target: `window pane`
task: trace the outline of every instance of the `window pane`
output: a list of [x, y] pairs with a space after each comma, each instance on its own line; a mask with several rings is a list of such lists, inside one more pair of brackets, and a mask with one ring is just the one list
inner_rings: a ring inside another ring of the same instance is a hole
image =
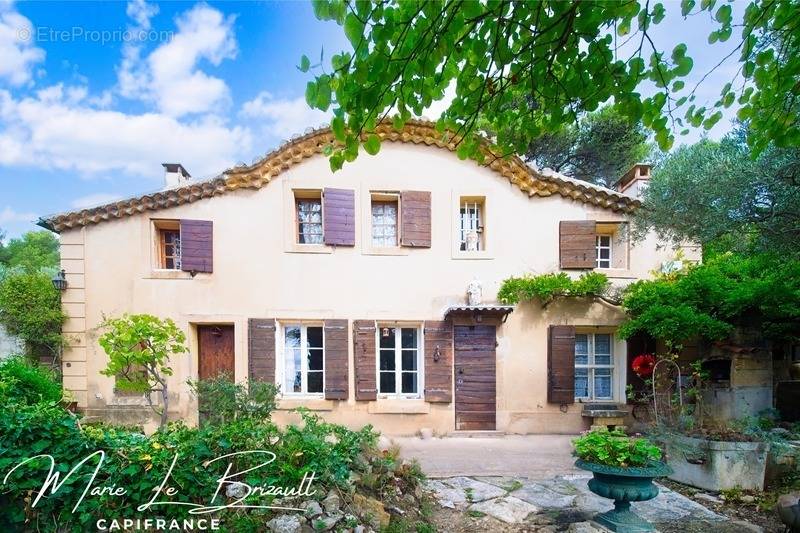
[[323, 327], [307, 327], [307, 346], [310, 348], [322, 348], [323, 344]]
[[403, 350], [401, 360], [402, 358], [402, 366], [401, 370], [405, 371], [412, 370], [417, 370], [417, 350]]
[[603, 259], [608, 260], [610, 257], [610, 250], [606, 248], [602, 248], [599, 250], [600, 256], [600, 258]]
[[594, 394], [596, 399], [610, 399], [612, 396], [612, 382], [611, 369], [595, 369], [594, 374]]
[[588, 334], [575, 334], [575, 348], [576, 354], [588, 354]]
[[596, 355], [601, 354], [611, 354], [611, 334], [596, 334], [594, 337], [595, 346], [594, 351]]
[[380, 348], [395, 348], [395, 328], [385, 327], [379, 327], [380, 343]]
[[287, 349], [285, 355], [285, 382], [284, 386], [286, 391], [293, 392], [302, 392], [301, 362], [300, 349]]
[[298, 242], [302, 244], [320, 244], [323, 242], [322, 235], [322, 224], [321, 199], [302, 199], [297, 201], [298, 235]]
[[319, 371], [315, 371], [313, 372], [309, 372], [307, 380], [308, 390], [309, 393], [323, 393], [323, 372]]
[[287, 348], [300, 347], [300, 342], [301, 336], [299, 327], [286, 327], [284, 331], [285, 333], [285, 344]]
[[417, 384], [417, 380], [418, 376], [416, 372], [402, 372], [402, 378], [401, 393], [418, 393]]
[[384, 393], [392, 393], [396, 392], [395, 373], [393, 372], [380, 372], [380, 376], [379, 385], [380, 388], [379, 392]]
[[308, 370], [323, 370], [323, 350], [320, 348], [308, 349]]
[[380, 350], [380, 359], [379, 366], [380, 370], [395, 370], [395, 354], [394, 350]]
[[406, 349], [409, 348], [417, 348], [417, 332], [416, 328], [402, 328], [401, 334], [401, 338], [402, 348]]
[[588, 369], [575, 369], [575, 398], [586, 398], [589, 396], [588, 385]]

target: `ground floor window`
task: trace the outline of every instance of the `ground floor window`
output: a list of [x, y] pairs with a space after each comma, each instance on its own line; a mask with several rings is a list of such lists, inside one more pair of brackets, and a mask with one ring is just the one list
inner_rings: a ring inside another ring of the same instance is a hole
[[575, 333], [575, 393], [576, 399], [591, 400], [613, 400], [613, 377], [614, 371], [612, 347], [612, 333]]
[[378, 370], [378, 391], [380, 395], [418, 396], [420, 392], [420, 333], [417, 327], [379, 327], [377, 333], [379, 337]]
[[323, 393], [324, 381], [324, 339], [322, 326], [311, 326], [299, 325], [285, 325], [283, 329], [284, 343], [284, 382], [281, 390], [285, 393], [314, 394]]

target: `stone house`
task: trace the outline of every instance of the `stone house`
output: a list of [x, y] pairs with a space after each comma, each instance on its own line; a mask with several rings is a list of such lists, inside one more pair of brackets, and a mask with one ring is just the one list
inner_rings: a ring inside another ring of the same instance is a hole
[[[98, 207], [46, 217], [40, 224], [60, 234], [62, 264], [69, 284], [61, 299], [68, 318], [63, 330], [72, 340], [63, 357], [64, 384], [87, 414], [117, 418], [142, 412], [143, 399], [115, 392], [114, 379], [99, 374], [108, 358], [97, 343], [102, 317], [144, 312], [171, 318], [187, 333], [191, 354], [173, 359], [171, 417], [197, 421], [197, 405], [184, 382], [226, 371], [236, 378], [273, 380], [282, 388], [278, 421], [293, 419], [292, 409], [302, 405], [332, 421], [355, 427], [368, 423], [389, 434], [411, 434], [425, 427], [442, 434], [460, 430], [494, 430], [512, 433], [572, 433], [588, 426], [581, 403], [625, 403], [629, 348], [615, 333], [624, 318], [619, 308], [602, 301], [576, 300], [503, 306], [494, 299], [503, 279], [528, 273], [601, 271], [618, 285], [646, 277], [676, 253], [651, 236], [637, 243], [628, 239], [629, 214], [640, 205], [636, 195], [649, 180], [648, 166], [638, 165], [612, 190], [530, 167], [518, 158], [495, 159], [487, 166], [459, 159], [430, 123], [417, 121], [398, 131], [381, 124], [382, 149], [376, 157], [364, 155], [333, 174], [322, 151], [334, 138], [327, 127], [292, 140], [252, 165], [235, 167], [212, 179], [194, 182], [180, 164], [166, 164], [167, 189]], [[697, 258], [700, 251], [688, 248], [686, 258]]]

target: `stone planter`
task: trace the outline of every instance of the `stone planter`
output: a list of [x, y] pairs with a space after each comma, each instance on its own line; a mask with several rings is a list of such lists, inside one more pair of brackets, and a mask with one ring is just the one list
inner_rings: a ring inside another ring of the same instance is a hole
[[679, 482], [707, 490], [718, 491], [733, 489], [737, 487], [746, 490], [763, 490], [769, 444], [762, 442], [741, 442], [715, 441], [679, 435], [669, 439], [665, 443], [667, 454], [667, 462], [674, 472], [668, 477]]
[[655, 463], [649, 467], [616, 467], [603, 465], [577, 460], [574, 466], [593, 472], [593, 477], [588, 483], [589, 489], [597, 495], [614, 500], [614, 509], [597, 515], [594, 520], [612, 531], [621, 532], [631, 532], [654, 531], [654, 527], [631, 510], [630, 502], [645, 501], [655, 498], [660, 490], [652, 481], [656, 478], [671, 474], [671, 469], [663, 463]]

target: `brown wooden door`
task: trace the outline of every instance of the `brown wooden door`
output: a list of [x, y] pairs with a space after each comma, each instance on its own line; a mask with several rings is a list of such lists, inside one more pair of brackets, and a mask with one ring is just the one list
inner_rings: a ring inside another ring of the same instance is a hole
[[221, 373], [227, 373], [232, 381], [234, 377], [234, 327], [230, 325], [214, 325], [210, 326], [198, 326], [199, 352], [198, 356], [199, 362], [198, 378], [202, 380], [216, 377]]
[[496, 327], [488, 325], [477, 325], [475, 326], [454, 326], [456, 430], [496, 430]]

